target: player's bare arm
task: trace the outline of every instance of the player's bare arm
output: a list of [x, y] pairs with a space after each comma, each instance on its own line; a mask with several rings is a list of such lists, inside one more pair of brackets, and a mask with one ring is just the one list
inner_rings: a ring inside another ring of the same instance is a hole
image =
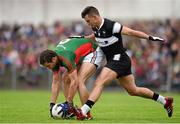
[[58, 57], [67, 65], [68, 72], [68, 76], [70, 80], [70, 85], [69, 89], [71, 90], [68, 91], [67, 100], [68, 103], [73, 103], [73, 99], [77, 90], [78, 83], [77, 70], [78, 69], [74, 68], [73, 67], [69, 60], [61, 56]]
[[121, 34], [125, 35], [134, 36], [145, 39], [148, 39], [149, 37], [149, 35], [148, 35], [143, 32], [134, 30], [127, 27], [123, 26]]
[[56, 103], [56, 101], [58, 97], [60, 90], [60, 72], [55, 72], [57, 73], [53, 73], [53, 77], [52, 81], [53, 79], [52, 84], [52, 88], [51, 86], [52, 90], [51, 99], [51, 103]]
[[68, 75], [70, 79], [71, 83], [70, 84], [69, 90], [70, 88], [71, 90], [70, 89], [68, 93], [67, 102], [69, 103], [73, 103], [73, 99], [76, 93], [78, 85], [77, 69], [75, 69], [70, 73], [68, 74], [70, 75]]
[[164, 42], [165, 40], [161, 38], [152, 36], [149, 36], [149, 35], [145, 33], [140, 31], [134, 30], [125, 26], [123, 26], [121, 33], [123, 35], [135, 36], [136, 37], [145, 39], [155, 41], [159, 41]]

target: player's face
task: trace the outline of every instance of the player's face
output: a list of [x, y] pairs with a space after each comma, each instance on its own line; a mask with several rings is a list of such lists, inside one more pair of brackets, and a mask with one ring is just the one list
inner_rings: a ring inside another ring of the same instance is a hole
[[98, 21], [96, 16], [94, 15], [86, 15], [84, 18], [84, 19], [91, 28], [95, 28], [98, 27]]
[[48, 63], [47, 61], [44, 65], [44, 67], [45, 67], [50, 70], [52, 70], [54, 68], [55, 64], [56, 63], [50, 62]]
[[57, 59], [56, 58], [58, 57], [53, 57], [52, 60], [52, 62], [48, 62], [44, 63], [44, 67], [45, 67], [50, 70], [51, 70], [55, 67], [57, 63]]

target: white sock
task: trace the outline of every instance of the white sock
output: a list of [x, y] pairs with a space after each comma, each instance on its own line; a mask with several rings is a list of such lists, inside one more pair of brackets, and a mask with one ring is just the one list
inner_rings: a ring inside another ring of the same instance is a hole
[[166, 104], [166, 102], [165, 97], [164, 97], [160, 95], [159, 96], [157, 100], [158, 102], [164, 105]]
[[85, 115], [89, 112], [90, 108], [88, 105], [84, 104], [81, 108], [83, 115]]

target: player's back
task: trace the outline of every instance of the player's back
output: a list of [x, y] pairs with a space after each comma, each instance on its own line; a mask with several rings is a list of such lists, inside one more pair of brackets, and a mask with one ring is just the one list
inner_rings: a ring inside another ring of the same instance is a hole
[[90, 53], [94, 51], [97, 47], [97, 45], [89, 40], [90, 39], [80, 38], [73, 38], [71, 39], [67, 39], [60, 41], [60, 42], [56, 47], [54, 51], [59, 55], [64, 57], [70, 61], [73, 62], [74, 60], [76, 64], [80, 63], [83, 58]]
[[82, 47], [83, 46], [87, 45], [88, 43], [90, 48], [91, 47], [95, 49], [97, 46], [88, 39], [82, 38], [73, 38], [71, 39], [67, 39], [60, 41], [58, 45], [56, 46], [55, 50], [56, 52], [61, 51], [69, 51], [73, 52]]

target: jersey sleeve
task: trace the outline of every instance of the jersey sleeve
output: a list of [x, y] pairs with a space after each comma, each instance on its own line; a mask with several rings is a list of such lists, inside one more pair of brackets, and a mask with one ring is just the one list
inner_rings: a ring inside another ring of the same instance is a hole
[[121, 33], [122, 29], [123, 26], [119, 23], [117, 22], [115, 22], [113, 28], [113, 34], [116, 33]]

